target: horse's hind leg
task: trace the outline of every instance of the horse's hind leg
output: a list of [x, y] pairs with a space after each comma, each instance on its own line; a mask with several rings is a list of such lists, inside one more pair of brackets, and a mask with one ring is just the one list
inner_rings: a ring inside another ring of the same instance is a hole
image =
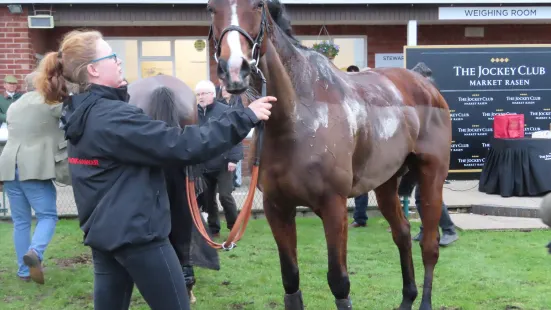
[[403, 298], [399, 310], [406, 310], [412, 309], [412, 305], [418, 294], [415, 282], [414, 269], [412, 258], [412, 253], [411, 249], [412, 245], [410, 231], [410, 225], [403, 212], [399, 198], [397, 194], [398, 183], [396, 175], [375, 190], [377, 201], [380, 211], [389, 223], [391, 227], [393, 240], [398, 247], [400, 258], [403, 282], [403, 288], [402, 292]]
[[439, 234], [438, 227], [441, 214], [443, 187], [447, 173], [448, 166], [442, 161], [433, 156], [427, 155], [421, 156], [419, 180], [420, 191], [423, 214], [422, 221], [423, 227], [423, 236], [420, 244], [425, 272], [422, 300], [420, 310], [432, 310], [432, 305], [431, 298], [434, 269], [439, 257]]
[[291, 206], [282, 205], [278, 205], [264, 196], [264, 207], [265, 215], [273, 233], [279, 252], [281, 273], [284, 289], [286, 293], [284, 298], [285, 310], [300, 310], [304, 309], [302, 297], [302, 294], [299, 288], [299, 272], [297, 260], [297, 244], [296, 223], [295, 219], [296, 213], [296, 208]]
[[352, 309], [351, 301], [349, 297], [350, 289], [350, 283], [347, 271], [347, 241], [348, 225], [347, 227], [348, 215], [346, 205], [346, 197], [342, 197], [336, 195], [326, 200], [323, 205], [318, 207], [316, 212], [321, 218], [323, 223], [327, 245], [328, 255], [328, 269], [327, 278], [330, 289], [335, 298], [335, 302], [338, 310]]

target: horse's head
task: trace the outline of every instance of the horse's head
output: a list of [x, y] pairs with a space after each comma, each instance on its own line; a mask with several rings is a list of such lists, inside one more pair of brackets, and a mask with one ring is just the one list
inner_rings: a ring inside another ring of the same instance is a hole
[[266, 0], [209, 0], [207, 9], [211, 12], [212, 18], [211, 33], [208, 35], [213, 37], [215, 45], [215, 57], [218, 63], [217, 72], [218, 76], [225, 84], [228, 92], [234, 94], [240, 94], [246, 91], [249, 85], [251, 70], [257, 66], [260, 58], [264, 54], [265, 48], [266, 25], [268, 21]]

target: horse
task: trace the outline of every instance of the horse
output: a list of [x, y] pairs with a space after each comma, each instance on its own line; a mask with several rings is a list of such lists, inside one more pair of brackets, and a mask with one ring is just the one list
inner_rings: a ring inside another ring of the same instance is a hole
[[[200, 266], [207, 269], [220, 270], [218, 253], [206, 243], [194, 224], [188, 204], [186, 193], [186, 173], [184, 167], [171, 167], [164, 168], [165, 177], [170, 204], [172, 229], [169, 238], [182, 266], [191, 303], [195, 303], [196, 299], [192, 291], [195, 281], [193, 266]], [[140, 108], [153, 119], [163, 121], [172, 127], [182, 127], [198, 123], [197, 107], [195, 94], [184, 82], [175, 77], [167, 75], [158, 75], [139, 80], [128, 85], [129, 103]], [[202, 186], [197, 186], [199, 195], [202, 190]], [[200, 185], [201, 178], [195, 181]], [[201, 216], [204, 225], [204, 220]]]
[[213, 40], [217, 74], [229, 93], [256, 96], [262, 85], [262, 94], [278, 97], [271, 110], [271, 115], [260, 135], [255, 131], [254, 139], [263, 138], [260, 160], [258, 189], [263, 192], [263, 209], [278, 248], [283, 286], [285, 309], [304, 309], [299, 282], [299, 268], [297, 260], [296, 206], [307, 206], [321, 219], [325, 233], [328, 262], [327, 282], [334, 297], [337, 309], [352, 309], [347, 262], [348, 217], [346, 199], [374, 190], [380, 211], [391, 226], [393, 240], [399, 251], [403, 282], [401, 309], [411, 309], [417, 295], [411, 249], [410, 225], [402, 210], [398, 193], [399, 180], [420, 181], [424, 231], [421, 243], [425, 275], [420, 309], [431, 309], [433, 273], [439, 257], [439, 238], [438, 226], [441, 210], [443, 185], [448, 173], [451, 141], [451, 120], [447, 102], [427, 78], [404, 68], [377, 68], [357, 73], [347, 73], [340, 70], [325, 56], [300, 44], [294, 35], [283, 5], [277, 0], [208, 0], [207, 9], [212, 17], [208, 40]]

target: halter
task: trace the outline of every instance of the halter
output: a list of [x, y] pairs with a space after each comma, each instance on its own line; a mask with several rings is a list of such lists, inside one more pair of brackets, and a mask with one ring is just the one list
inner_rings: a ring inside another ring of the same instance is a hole
[[[264, 38], [267, 21], [265, 7], [263, 4], [259, 33], [254, 40], [245, 30], [238, 26], [230, 25], [222, 30], [219, 40], [214, 37], [213, 33], [212, 22], [209, 30], [208, 41], [212, 38], [215, 48], [214, 58], [217, 63], [220, 63], [218, 58], [221, 52], [220, 42], [222, 42], [224, 35], [231, 31], [237, 31], [246, 38], [251, 48], [251, 60], [249, 63], [250, 67], [259, 74], [262, 82], [261, 91], [261, 96], [264, 98], [267, 94], [266, 80], [264, 75], [259, 68], [260, 49]], [[258, 167], [260, 164], [260, 155], [263, 143], [264, 121], [261, 121], [254, 127], [258, 134], [258, 138], [256, 142], [255, 155], [253, 165]]]
[[[217, 63], [220, 62], [218, 58], [221, 52], [220, 42], [222, 42], [224, 36], [230, 31], [237, 31], [246, 38], [248, 42], [251, 47], [251, 60], [248, 64], [258, 72], [259, 72], [258, 66], [260, 55], [260, 50], [264, 38], [267, 19], [266, 16], [265, 7], [263, 4], [262, 9], [262, 13], [259, 33], [254, 40], [243, 28], [234, 25], [230, 25], [222, 30], [219, 40], [214, 37], [213, 32], [212, 23], [209, 30], [208, 40], [213, 39], [215, 48], [214, 58]], [[264, 79], [262, 72], [262, 79]]]

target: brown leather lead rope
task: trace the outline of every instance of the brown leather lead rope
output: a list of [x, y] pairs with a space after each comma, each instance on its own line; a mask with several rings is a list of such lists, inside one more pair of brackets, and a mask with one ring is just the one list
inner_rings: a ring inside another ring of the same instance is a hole
[[203, 237], [212, 248], [219, 249], [230, 250], [234, 248], [236, 244], [236, 242], [240, 240], [244, 233], [251, 215], [252, 208], [258, 177], [258, 165], [254, 165], [252, 171], [251, 180], [248, 194], [243, 207], [239, 214], [233, 227], [226, 241], [221, 244], [211, 240], [204, 226], [196, 199], [191, 197], [195, 197], [195, 182], [189, 179], [189, 175], [186, 176], [188, 205], [189, 205], [193, 221], [198, 230]]
[[[221, 244], [211, 240], [204, 226], [201, 216], [197, 201], [195, 192], [195, 181], [193, 177], [193, 170], [190, 166], [186, 168], [186, 194], [193, 221], [199, 232], [211, 247], [217, 249], [231, 250], [236, 246], [236, 242], [242, 238], [251, 215], [252, 207], [258, 179], [260, 160], [260, 154], [262, 149], [264, 133], [264, 122], [262, 121], [254, 128], [257, 135], [255, 150], [255, 154], [251, 176], [251, 180], [248, 194], [243, 207], [239, 213], [238, 217], [226, 241]], [[264, 98], [267, 94], [266, 81], [263, 73], [258, 67], [257, 60], [250, 63], [253, 70], [258, 73], [262, 82], [261, 94]]]

